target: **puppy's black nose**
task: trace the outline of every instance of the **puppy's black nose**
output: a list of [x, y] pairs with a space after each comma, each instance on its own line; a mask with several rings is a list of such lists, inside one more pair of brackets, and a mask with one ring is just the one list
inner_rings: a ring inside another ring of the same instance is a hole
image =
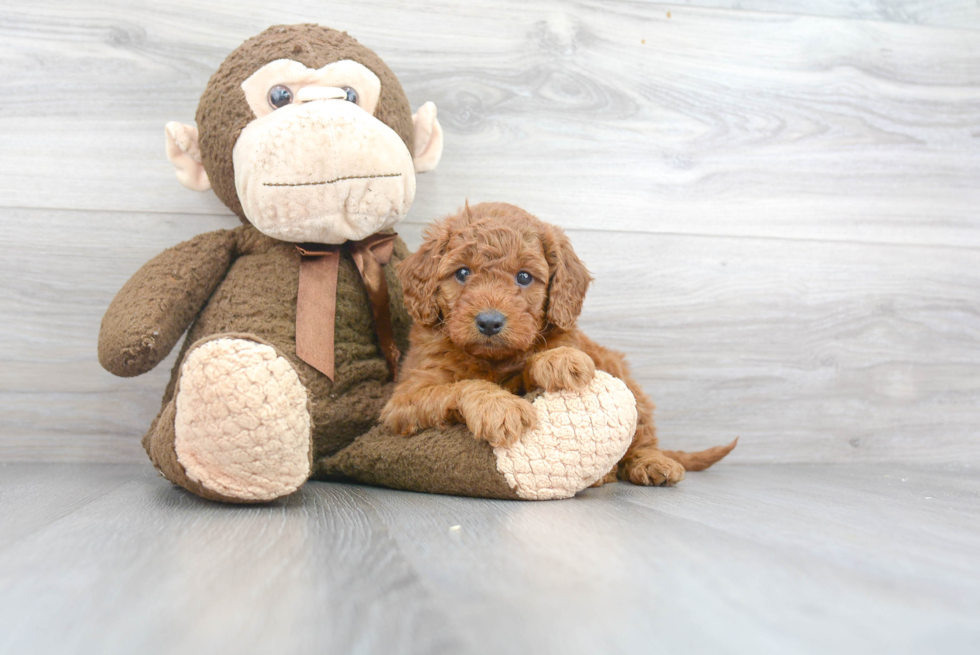
[[475, 321], [479, 331], [486, 336], [493, 336], [500, 332], [503, 328], [506, 321], [505, 317], [498, 311], [494, 310], [490, 310], [479, 313], [476, 317]]

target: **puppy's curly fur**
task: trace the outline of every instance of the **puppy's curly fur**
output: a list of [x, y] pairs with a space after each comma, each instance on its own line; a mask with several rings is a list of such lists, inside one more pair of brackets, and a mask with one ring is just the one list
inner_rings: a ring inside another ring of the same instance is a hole
[[406, 305], [414, 320], [408, 352], [393, 396], [382, 412], [382, 420], [398, 433], [409, 435], [426, 428], [464, 422], [476, 436], [495, 446], [509, 446], [535, 425], [535, 409], [523, 396], [532, 390], [580, 390], [589, 384], [597, 368], [623, 380], [637, 399], [637, 429], [629, 449], [616, 468], [598, 484], [619, 478], [643, 485], [671, 485], [683, 479], [685, 470], [703, 470], [725, 456], [736, 444], [690, 453], [659, 450], [653, 423], [654, 404], [630, 375], [624, 355], [595, 343], [575, 327], [591, 277], [561, 229], [541, 221], [518, 207], [503, 203], [481, 203], [431, 225], [419, 250], [398, 266]]

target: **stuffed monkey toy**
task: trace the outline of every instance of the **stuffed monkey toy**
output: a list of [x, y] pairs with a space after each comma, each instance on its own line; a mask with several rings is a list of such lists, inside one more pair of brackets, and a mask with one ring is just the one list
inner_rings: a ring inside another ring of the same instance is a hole
[[167, 153], [180, 182], [193, 190], [212, 190], [243, 221], [239, 228], [205, 233], [167, 250], [146, 263], [118, 292], [103, 319], [98, 348], [101, 365], [116, 376], [137, 376], [155, 367], [187, 333], [159, 412], [142, 442], [153, 464], [169, 481], [207, 499], [238, 503], [263, 502], [286, 496], [311, 479], [342, 479], [415, 491], [515, 499], [567, 498], [598, 480], [621, 458], [635, 428], [635, 401], [621, 381], [602, 374], [582, 393], [561, 392], [537, 397], [538, 426], [512, 448], [493, 448], [458, 426], [428, 430], [412, 437], [397, 436], [378, 424], [378, 416], [390, 394], [410, 325], [394, 266], [410, 253], [391, 228], [404, 218], [416, 194], [415, 174], [434, 169], [441, 158], [443, 134], [430, 101], [413, 115], [399, 80], [376, 54], [344, 33], [314, 25], [273, 26], [233, 51], [210, 79], [196, 112], [197, 127], [170, 122], [166, 127]]

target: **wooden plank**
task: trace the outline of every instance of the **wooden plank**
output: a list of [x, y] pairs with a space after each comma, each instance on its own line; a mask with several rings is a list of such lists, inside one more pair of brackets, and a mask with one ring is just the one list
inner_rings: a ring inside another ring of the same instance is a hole
[[[634, 652], [655, 643], [666, 652], [798, 653], [841, 652], [912, 652], [939, 638], [938, 650], [969, 652], [979, 630], [975, 608], [980, 608], [980, 569], [973, 554], [980, 540], [973, 522], [978, 515], [976, 472], [888, 467], [721, 465], [704, 473], [692, 474], [675, 489], [644, 489], [623, 483], [593, 490], [570, 502], [524, 505], [498, 503], [464, 504], [453, 499], [367, 491], [406, 556], [420, 571], [432, 571], [444, 591], [456, 625], [487, 626], [477, 634], [486, 651], [506, 650], [512, 635], [521, 635], [532, 652]], [[482, 618], [490, 612], [497, 618], [491, 627]]]
[[[330, 21], [376, 47], [401, 74], [414, 102], [436, 98], [450, 142], [441, 171], [420, 177], [418, 202], [405, 229], [414, 244], [422, 223], [454, 209], [463, 200], [508, 199], [569, 228], [599, 279], [583, 321], [595, 336], [630, 353], [639, 377], [659, 402], [661, 435], [673, 447], [699, 447], [742, 433], [744, 461], [975, 457], [976, 454], [976, 256], [978, 196], [979, 44], [967, 31], [675, 7], [667, 19], [661, 4], [544, 3], [518, 9], [480, 3], [385, 9], [368, 16], [361, 4], [332, 4]], [[164, 247], [204, 230], [237, 224], [212, 197], [182, 190], [159, 153], [160, 124], [173, 117], [188, 120], [205, 79], [229, 49], [267, 23], [318, 12], [301, 3], [276, 16], [272, 7], [211, 5], [189, 26], [190, 4], [86, 3], [20, 2], [0, 8], [0, 85], [6, 91], [0, 103], [0, 231], [9, 252], [0, 263], [3, 369], [0, 373], [0, 458], [142, 462], [137, 438], [155, 413], [170, 361], [139, 380], [117, 380], [100, 370], [93, 355], [100, 314], [128, 275]], [[941, 244], [957, 248], [833, 245], [834, 239], [880, 243]], [[15, 209], [15, 205], [90, 208], [71, 212]], [[641, 307], [619, 279], [640, 280]], [[728, 239], [725, 235], [761, 235], [778, 239]]]
[[76, 465], [42, 464], [12, 464], [0, 462], [0, 526], [0, 551], [12, 543], [54, 523], [138, 476], [135, 467], [106, 464], [90, 465], [80, 470]]
[[809, 15], [881, 21], [962, 29], [980, 29], [980, 8], [974, 0], [890, 0], [886, 3], [872, 0], [684, 0], [676, 4], [691, 6], [777, 13]]
[[317, 19], [349, 31], [380, 52], [400, 75], [414, 105], [434, 99], [448, 139], [441, 169], [425, 177], [413, 215], [426, 221], [470, 200], [502, 199], [563, 216], [563, 223], [580, 228], [693, 234], [768, 236], [944, 245], [980, 245], [975, 209], [980, 203], [980, 42], [973, 32], [898, 24], [682, 7], [652, 3], [548, 2], [506, 5], [494, 2], [410, 4], [335, 2], [326, 13], [320, 3], [299, 2], [287, 9], [262, 3], [211, 4], [83, 1], [67, 7], [49, 1], [8, 3], [0, 12], [0, 103], [0, 206], [211, 214], [223, 211], [212, 195], [191, 193], [178, 186], [162, 156], [162, 125], [169, 120], [189, 121], [208, 76], [232, 47], [270, 23]]
[[[268, 652], [449, 653], [524, 652], [551, 653], [644, 652], [654, 645], [665, 652], [774, 653], [972, 653], [980, 635], [980, 591], [978, 475], [975, 468], [879, 465], [725, 465], [690, 477], [674, 489], [637, 488], [623, 483], [590, 490], [570, 502], [523, 503], [433, 496], [317, 482], [287, 500], [253, 508], [219, 505], [196, 498], [157, 478], [149, 467], [114, 467], [132, 474], [130, 482], [79, 508], [63, 495], [65, 516], [0, 549], [0, 650], [7, 652], [171, 653], [202, 649], [210, 653]], [[42, 497], [54, 497], [64, 468], [32, 465], [28, 476], [0, 477], [0, 496], [24, 498], [27, 512]], [[69, 474], [81, 485], [102, 475], [104, 467], [82, 465]]]
[[133, 653], [187, 652], [200, 649], [210, 653], [252, 652], [323, 653], [325, 648], [345, 653], [459, 653], [464, 641], [442, 617], [436, 598], [400, 556], [378, 519], [343, 486], [324, 487], [269, 506], [238, 507], [209, 503], [172, 487], [149, 467], [133, 468], [131, 482], [4, 548], [0, 570], [0, 651], [14, 653], [68, 652]]
[[688, 449], [726, 442], [741, 434], [739, 457], [752, 461], [848, 461], [868, 458], [941, 461], [976, 461], [980, 451], [976, 427], [980, 393], [980, 349], [977, 308], [980, 297], [980, 280], [972, 281], [972, 272], [980, 269], [980, 250], [915, 248], [792, 241], [572, 233], [577, 250], [595, 269], [595, 278], [581, 326], [600, 341], [628, 353], [637, 377], [657, 403], [661, 442], [672, 448]]
[[[657, 403], [661, 442], [674, 449], [696, 449], [742, 437], [735, 461], [977, 461], [980, 457], [976, 426], [980, 420], [980, 340], [977, 309], [980, 304], [980, 249], [898, 246], [786, 240], [607, 233], [571, 229], [569, 235], [596, 279], [586, 303], [581, 325], [593, 338], [627, 353], [636, 375]], [[7, 210], [7, 220], [0, 222], [0, 241], [23, 244], [0, 261], [0, 278], [19, 282], [0, 288], [0, 313], [6, 325], [0, 371], [0, 460], [145, 461], [137, 441], [157, 411], [172, 359], [140, 379], [116, 379], [98, 367], [95, 344], [102, 313], [127, 276], [159, 251], [206, 228], [234, 225], [221, 218], [134, 216], [119, 213]], [[48, 235], [85, 223], [90, 229], [87, 242], [51, 242]], [[402, 230], [411, 246], [419, 244], [421, 224], [409, 223]], [[562, 221], [562, 214], [542, 213], [544, 220]]]

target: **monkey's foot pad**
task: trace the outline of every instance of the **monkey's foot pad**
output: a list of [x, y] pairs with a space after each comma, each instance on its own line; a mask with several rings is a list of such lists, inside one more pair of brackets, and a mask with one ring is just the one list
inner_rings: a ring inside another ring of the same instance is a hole
[[527, 433], [514, 446], [493, 448], [498, 470], [521, 499], [544, 500], [566, 498], [591, 485], [607, 474], [625, 453], [635, 433], [637, 417], [634, 397], [623, 382], [602, 371], [597, 371], [590, 385], [582, 392], [564, 391], [545, 393], [533, 401], [538, 414], [537, 427]]
[[182, 365], [176, 402], [175, 447], [177, 458], [189, 478], [220, 496], [245, 502], [267, 501], [292, 493], [309, 478], [311, 443], [311, 424], [306, 391], [293, 367], [270, 346], [245, 339], [220, 338], [195, 346]]
[[333, 456], [317, 460], [313, 477], [324, 479], [340, 478], [392, 488], [432, 493], [508, 499], [541, 500], [567, 498], [590, 486], [616, 465], [630, 444], [636, 429], [635, 399], [623, 382], [598, 371], [594, 380], [581, 392], [564, 391], [542, 394], [533, 401], [538, 413], [538, 426], [524, 435], [515, 447], [494, 449], [486, 442], [475, 438], [464, 425], [452, 425], [439, 429], [429, 429], [409, 437], [394, 434], [385, 425], [379, 425]]

